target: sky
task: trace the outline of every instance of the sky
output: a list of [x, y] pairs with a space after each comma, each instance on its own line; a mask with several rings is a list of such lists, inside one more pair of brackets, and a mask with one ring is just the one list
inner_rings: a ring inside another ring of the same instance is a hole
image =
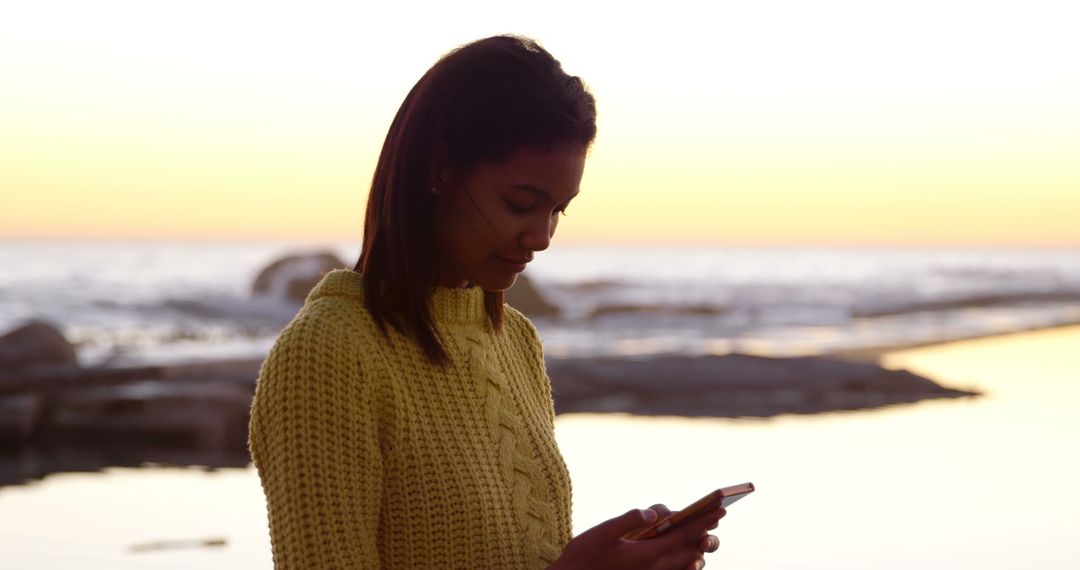
[[1080, 10], [1076, 2], [908, 1], [582, 3], [576, 2], [331, 3], [327, 2], [63, 2], [40, 0], [6, 5], [0, 24], [0, 239], [59, 237], [125, 239], [358, 240], [368, 184], [387, 127], [409, 88], [443, 52], [471, 40], [507, 31], [535, 37], [588, 85], [598, 99], [598, 138], [590, 153], [581, 189], [555, 239], [571, 243], [644, 243], [765, 245], [1080, 246], [1080, 34], [1074, 33]]

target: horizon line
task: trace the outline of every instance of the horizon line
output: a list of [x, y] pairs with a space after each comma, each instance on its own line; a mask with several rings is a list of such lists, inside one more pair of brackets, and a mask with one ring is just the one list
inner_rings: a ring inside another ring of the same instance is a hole
[[[879, 249], [1013, 249], [1080, 250], [1080, 243], [1008, 242], [852, 241], [772, 241], [750, 240], [649, 240], [633, 239], [625, 240], [583, 239], [579, 238], [552, 242], [552, 250], [563, 246], [576, 247], [621, 247], [752, 248]], [[254, 245], [293, 244], [301, 246], [334, 246], [353, 245], [360, 247], [362, 239], [339, 236], [224, 236], [220, 235], [198, 236], [183, 235], [139, 236], [77, 235], [49, 234], [45, 235], [5, 234], [0, 233], [0, 246], [15, 243], [64, 243], [73, 242], [107, 244], [155, 243], [190, 244], [247, 244]]]

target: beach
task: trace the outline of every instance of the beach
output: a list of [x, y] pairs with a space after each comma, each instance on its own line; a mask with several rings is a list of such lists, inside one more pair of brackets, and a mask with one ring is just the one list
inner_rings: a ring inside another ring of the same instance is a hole
[[[555, 431], [573, 479], [575, 533], [631, 508], [663, 502], [676, 509], [714, 487], [750, 480], [758, 486], [758, 492], [734, 506], [719, 528], [722, 549], [706, 558], [714, 567], [767, 569], [958, 568], [1075, 568], [1080, 558], [1080, 528], [1071, 514], [1080, 509], [1079, 471], [1068, 458], [1080, 429], [1073, 410], [1080, 397], [1079, 326], [973, 340], [887, 353], [881, 359], [886, 366], [907, 368], [943, 382], [981, 387], [987, 395], [973, 400], [937, 400], [876, 410], [754, 420], [633, 416], [618, 414], [569, 414], [558, 417]], [[64, 567], [76, 563], [83, 568], [270, 568], [265, 511], [256, 473], [250, 468], [207, 471], [194, 468], [148, 467], [55, 475], [28, 485], [0, 488], [0, 542], [11, 567], [28, 569]], [[132, 547], [160, 541], [225, 540], [223, 545], [132, 552]]]

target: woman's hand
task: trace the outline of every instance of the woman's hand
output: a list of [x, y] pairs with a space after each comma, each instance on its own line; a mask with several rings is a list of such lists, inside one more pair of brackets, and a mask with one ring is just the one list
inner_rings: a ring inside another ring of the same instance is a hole
[[[698, 548], [701, 553], [695, 563], [696, 564], [688, 567], [692, 570], [700, 570], [705, 567], [705, 563], [703, 554], [715, 552], [719, 547], [719, 538], [714, 535], [707, 534], [700, 539], [698, 544]], [[674, 514], [666, 505], [661, 504], [657, 504], [650, 507], [650, 509], [657, 513], [657, 520], [665, 518]], [[718, 525], [718, 518], [717, 521], [708, 526], [707, 530], [715, 529]], [[722, 519], [723, 514], [719, 515]]]
[[707, 534], [727, 512], [722, 508], [700, 515], [654, 538], [637, 541], [625, 540], [622, 536], [640, 529], [672, 513], [663, 505], [656, 505], [646, 510], [635, 509], [598, 525], [584, 532], [570, 541], [560, 557], [548, 570], [608, 569], [629, 570], [684, 570], [704, 568], [703, 552], [715, 552], [719, 544], [717, 537]]

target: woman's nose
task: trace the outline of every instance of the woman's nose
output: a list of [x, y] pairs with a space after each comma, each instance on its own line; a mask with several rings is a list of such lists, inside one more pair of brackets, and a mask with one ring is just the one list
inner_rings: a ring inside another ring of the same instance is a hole
[[532, 251], [542, 251], [547, 249], [550, 245], [551, 239], [554, 234], [557, 221], [557, 217], [547, 217], [542, 220], [531, 223], [527, 226], [520, 240], [520, 245]]

